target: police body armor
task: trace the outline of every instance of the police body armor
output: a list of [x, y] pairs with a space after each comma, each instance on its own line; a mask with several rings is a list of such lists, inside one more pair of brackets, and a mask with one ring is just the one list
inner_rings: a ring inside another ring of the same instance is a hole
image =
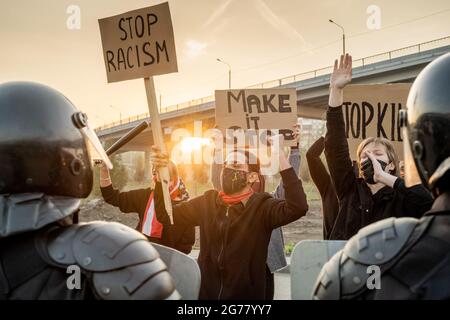
[[[358, 234], [349, 240], [344, 249], [337, 253], [323, 268], [318, 278], [313, 294], [314, 299], [379, 299], [383, 300], [396, 299], [450, 299], [450, 214], [441, 214], [437, 211], [428, 213], [425, 217], [419, 220], [412, 218], [392, 218], [380, 221], [360, 230]], [[432, 211], [439, 210], [436, 206]]]
[[94, 222], [80, 225], [72, 223], [78, 212], [81, 199], [86, 197], [91, 193], [93, 180], [92, 161], [95, 157], [111, 164], [95, 134], [89, 127], [86, 116], [77, 110], [69, 100], [56, 90], [40, 84], [25, 82], [13, 82], [0, 85], [0, 299], [178, 299], [179, 295], [166, 266], [157, 252], [144, 236], [132, 229], [118, 223]]
[[[175, 299], [179, 297], [167, 268], [156, 251], [146, 238], [134, 230], [118, 223], [95, 222], [79, 225], [64, 226], [66, 221], [70, 224], [70, 215], [78, 210], [79, 200], [71, 198], [54, 198], [38, 194], [20, 194], [0, 197], [1, 236], [0, 241], [0, 299]], [[26, 229], [22, 226], [25, 221], [32, 221]], [[57, 222], [45, 224], [57, 217]], [[69, 219], [60, 220], [69, 214]]]

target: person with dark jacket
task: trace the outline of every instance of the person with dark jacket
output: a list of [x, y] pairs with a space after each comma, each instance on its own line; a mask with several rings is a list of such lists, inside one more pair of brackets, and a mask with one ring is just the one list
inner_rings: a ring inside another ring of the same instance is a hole
[[[274, 273], [281, 269], [285, 268], [288, 264], [286, 258], [284, 250], [284, 240], [282, 228], [280, 227], [273, 230], [268, 247], [266, 278], [267, 283], [266, 286], [266, 300], [273, 300], [274, 296]], [[290, 147], [290, 151], [288, 159], [289, 162], [298, 177], [300, 166], [300, 153], [299, 149], [300, 129], [300, 125], [295, 125], [294, 137], [297, 144]], [[215, 189], [221, 191], [222, 187], [220, 181], [221, 172], [223, 168], [223, 164], [218, 164], [213, 161], [211, 168], [211, 180]], [[276, 188], [270, 194], [277, 199], [284, 199], [284, 188], [283, 183], [281, 180]], [[265, 192], [265, 179], [262, 174], [259, 178], [259, 183], [253, 184], [252, 189], [256, 192]], [[216, 147], [215, 152], [222, 152], [222, 150]]]
[[[322, 202], [323, 226], [323, 240], [339, 240], [331, 237], [332, 233], [339, 211], [339, 204], [335, 189], [328, 172], [320, 157], [320, 156], [324, 150], [324, 137], [321, 137], [311, 145], [306, 154], [310, 175], [321, 196]], [[356, 177], [357, 176], [358, 167], [354, 160], [352, 163]]]
[[321, 137], [311, 145], [306, 154], [307, 161], [311, 178], [319, 191], [322, 201], [323, 227], [323, 239], [328, 240], [332, 240], [331, 235], [339, 210], [339, 205], [335, 190], [330, 177], [320, 157], [324, 149], [324, 137]]
[[[282, 150], [276, 150], [279, 154], [279, 168], [285, 190], [285, 200], [275, 199], [268, 193], [253, 191], [252, 185], [258, 181], [260, 168], [255, 156], [248, 151], [235, 150], [228, 155], [221, 176], [222, 191], [210, 190], [196, 198], [173, 206], [174, 225], [193, 226], [200, 226], [200, 252], [198, 260], [201, 272], [202, 280], [199, 299], [266, 299], [266, 289], [267, 252], [272, 230], [292, 222], [305, 215], [308, 209], [306, 198], [301, 182], [288, 162]], [[155, 193], [156, 211], [160, 220], [168, 220], [168, 216], [164, 209], [161, 183], [157, 183]], [[152, 156], [153, 165], [164, 166], [167, 162], [167, 156], [154, 146]]]
[[[168, 224], [163, 225], [157, 218], [155, 213], [154, 192], [153, 188], [138, 189], [125, 192], [122, 192], [114, 188], [107, 167], [103, 164], [100, 170], [100, 184], [102, 196], [107, 203], [119, 208], [122, 213], [138, 213], [139, 217], [139, 221], [136, 230], [144, 234], [152, 242], [173, 248], [186, 254], [190, 253], [195, 242], [195, 228], [186, 226], [175, 226]], [[173, 162], [169, 162], [169, 167], [170, 175], [172, 180], [170, 184], [172, 189], [170, 191], [173, 204], [188, 200], [189, 196], [182, 180], [179, 176], [176, 166]]]
[[339, 211], [338, 216], [330, 238], [343, 240], [348, 239], [354, 235], [363, 227], [385, 218], [407, 216], [419, 218], [431, 207], [433, 200], [431, 195], [422, 185], [407, 188], [403, 180], [396, 176], [398, 163], [394, 149], [389, 140], [382, 138], [368, 138], [359, 145], [356, 157], [360, 170], [360, 178], [355, 177], [345, 132], [345, 126], [342, 109], [344, 87], [351, 81], [352, 68], [351, 55], [341, 56], [339, 67], [336, 59], [330, 82], [329, 108], [327, 112], [327, 133], [325, 139], [325, 151], [331, 176], [339, 202]]

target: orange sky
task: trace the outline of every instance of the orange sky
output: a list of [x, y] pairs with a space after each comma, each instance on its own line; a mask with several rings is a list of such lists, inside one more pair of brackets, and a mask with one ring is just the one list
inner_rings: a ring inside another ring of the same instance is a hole
[[[366, 56], [450, 35], [450, 2], [446, 0], [413, 1], [401, 0], [341, 0], [169, 0], [177, 49], [179, 72], [155, 77], [157, 95], [161, 94], [163, 106], [213, 94], [215, 89], [223, 89], [228, 87], [227, 68], [215, 60], [219, 57], [231, 64], [233, 71], [232, 81], [234, 89], [330, 65], [337, 54], [341, 51], [340, 30], [327, 21], [331, 18], [346, 27], [348, 53], [352, 53], [355, 59]], [[123, 0], [6, 0], [0, 2], [0, 36], [2, 43], [0, 54], [0, 82], [16, 80], [27, 80], [45, 83], [61, 91], [89, 116], [95, 127], [119, 119], [119, 112], [124, 117], [147, 112], [143, 79], [107, 84], [97, 19], [156, 4], [165, 1]], [[69, 5], [78, 5], [81, 10], [81, 30], [69, 30], [66, 26], [67, 15], [66, 10]], [[369, 16], [366, 12], [368, 5], [378, 5], [381, 10], [381, 30], [370, 31], [365, 22]]]

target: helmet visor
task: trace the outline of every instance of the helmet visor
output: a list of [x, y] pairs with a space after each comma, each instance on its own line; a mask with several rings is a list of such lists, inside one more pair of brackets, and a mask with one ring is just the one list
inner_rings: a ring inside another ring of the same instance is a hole
[[90, 128], [88, 123], [86, 126], [80, 129], [84, 137], [87, 142], [88, 148], [90, 155], [91, 161], [95, 162], [97, 160], [103, 161], [110, 170], [113, 166], [95, 132]]
[[405, 183], [406, 187], [410, 187], [421, 184], [422, 182], [416, 166], [414, 158], [411, 149], [408, 136], [407, 127], [403, 127], [402, 132], [404, 148]]

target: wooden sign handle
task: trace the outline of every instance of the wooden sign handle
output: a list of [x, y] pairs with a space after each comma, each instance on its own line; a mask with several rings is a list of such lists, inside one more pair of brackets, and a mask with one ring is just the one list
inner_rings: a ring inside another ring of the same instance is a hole
[[[156, 145], [162, 150], [160, 151], [166, 151], [166, 149], [163, 138], [163, 134], [159, 115], [158, 110], [157, 102], [154, 85], [153, 77], [147, 77], [149, 78], [144, 78], [144, 82], [146, 91], [148, 107], [150, 116], [152, 132], [154, 143]], [[169, 186], [170, 178], [169, 171], [168, 167], [164, 167], [159, 169], [159, 179], [161, 180], [165, 207], [170, 219], [170, 223], [173, 224], [173, 217], [171, 199], [169, 191]]]

